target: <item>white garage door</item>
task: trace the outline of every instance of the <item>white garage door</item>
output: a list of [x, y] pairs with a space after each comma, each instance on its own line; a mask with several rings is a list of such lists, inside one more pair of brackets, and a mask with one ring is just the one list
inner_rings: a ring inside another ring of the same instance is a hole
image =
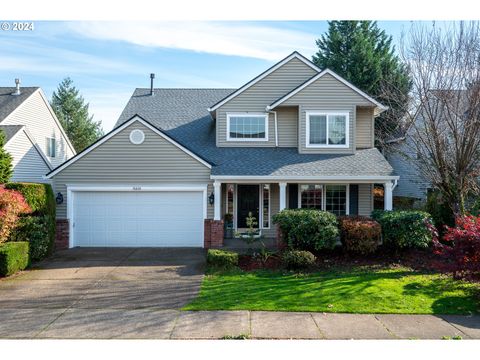
[[73, 246], [94, 247], [203, 247], [203, 192], [197, 191], [162, 192], [74, 192], [73, 201]]

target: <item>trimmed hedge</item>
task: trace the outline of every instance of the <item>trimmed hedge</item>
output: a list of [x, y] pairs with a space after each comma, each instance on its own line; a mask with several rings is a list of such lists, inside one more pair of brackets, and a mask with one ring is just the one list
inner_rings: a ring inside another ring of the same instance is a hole
[[[37, 232], [38, 226], [34, 226], [24, 227], [25, 233], [21, 240], [28, 240], [33, 239], [33, 243], [31, 244], [33, 257], [32, 260], [37, 261], [42, 259], [53, 252], [55, 241], [55, 236], [56, 226], [55, 222], [56, 214], [56, 205], [54, 195], [52, 188], [49, 184], [31, 183], [7, 183], [5, 187], [19, 192], [24, 196], [25, 200], [32, 210], [32, 212], [28, 217], [38, 217], [44, 220], [25, 220], [25, 222], [34, 223], [32, 222], [42, 223], [46, 226], [45, 239], [40, 239]], [[46, 238], [48, 247], [46, 253], [41, 250], [39, 252], [39, 247], [43, 249], [43, 244]], [[41, 258], [39, 254], [43, 254]], [[20, 222], [20, 227], [23, 222]]]
[[329, 249], [335, 246], [339, 232], [337, 225], [337, 220], [335, 215], [329, 212], [312, 209], [285, 209], [273, 216], [273, 222], [279, 225], [280, 229], [285, 240], [290, 248], [300, 250], [317, 251], [325, 248]]
[[342, 244], [347, 251], [362, 254], [364, 255], [372, 253], [376, 251], [381, 241], [381, 227], [379, 223], [368, 217], [356, 216], [346, 216], [338, 218]]
[[315, 263], [316, 257], [312, 253], [308, 251], [294, 250], [290, 250], [282, 253], [282, 262], [285, 267], [290, 270], [303, 270], [311, 268]]
[[234, 252], [230, 251], [215, 249], [209, 249], [207, 253], [207, 265], [218, 268], [223, 268], [225, 269], [235, 267], [238, 265], [238, 254]]
[[427, 248], [432, 241], [432, 234], [428, 226], [433, 226], [431, 216], [426, 212], [413, 210], [409, 211], [392, 211], [374, 210], [372, 213], [372, 218], [381, 224], [384, 245], [397, 249], [418, 247], [419, 248]]
[[0, 276], [8, 276], [26, 268], [29, 264], [29, 242], [8, 242], [0, 246]]
[[49, 254], [50, 242], [48, 233], [49, 225], [49, 216], [41, 216], [35, 217], [31, 216], [27, 216], [19, 219], [17, 226], [10, 237], [10, 241], [21, 242], [28, 241], [30, 250], [29, 252], [31, 261], [39, 261], [45, 258]]

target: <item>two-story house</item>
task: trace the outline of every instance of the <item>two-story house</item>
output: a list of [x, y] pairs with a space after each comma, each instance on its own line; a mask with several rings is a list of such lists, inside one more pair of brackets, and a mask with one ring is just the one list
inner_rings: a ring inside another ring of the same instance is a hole
[[13, 175], [10, 181], [23, 182], [48, 182], [43, 176], [75, 155], [75, 151], [42, 90], [38, 87], [20, 87], [20, 82], [17, 78], [16, 87], [0, 87], [0, 128], [3, 132], [6, 139], [5, 150], [11, 154], [13, 159]]
[[314, 208], [329, 211], [337, 215], [355, 214], [370, 215], [373, 205], [372, 189], [375, 183], [384, 184], [386, 191], [385, 207], [392, 209], [392, 190], [399, 177], [374, 145], [374, 118], [387, 108], [327, 68], [323, 70], [298, 53], [294, 52], [238, 89], [136, 89], [112, 131], [97, 142], [48, 174], [53, 180], [55, 190], [65, 201], [57, 207], [58, 223], [70, 246], [178, 246], [205, 247], [222, 245], [223, 235], [222, 219], [228, 214], [233, 215], [234, 228], [240, 231], [246, 227], [246, 218], [251, 211], [263, 235], [275, 237], [272, 216], [284, 208]]

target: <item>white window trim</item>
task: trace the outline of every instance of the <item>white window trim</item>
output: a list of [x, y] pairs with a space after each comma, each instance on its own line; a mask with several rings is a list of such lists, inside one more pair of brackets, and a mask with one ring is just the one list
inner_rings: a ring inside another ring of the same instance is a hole
[[[264, 184], [260, 184], [261, 196], [261, 210], [262, 208], [261, 215], [258, 216], [261, 217], [261, 228], [264, 229], [270, 229], [271, 219], [271, 188], [272, 188], [271, 184], [266, 183]], [[264, 201], [263, 192], [263, 186], [265, 185], [269, 185], [268, 200], [268, 222], [269, 226], [268, 227], [264, 227], [263, 207], [264, 206], [263, 201]]]
[[[47, 141], [47, 157], [52, 159], [57, 158], [57, 142], [55, 137], [46, 137]], [[55, 147], [54, 156], [51, 156], [50, 150], [51, 146], [51, 140], [53, 140], [55, 144], [54, 147]]]
[[[227, 119], [227, 141], [234, 142], [268, 142], [269, 136], [268, 128], [269, 122], [269, 113], [252, 113], [226, 113]], [[265, 138], [230, 138], [230, 117], [259, 117], [264, 117], [265, 125]]]
[[[349, 134], [350, 120], [349, 112], [342, 112], [310, 111], [306, 111], [306, 148], [350, 148]], [[329, 119], [327, 118], [330, 116], [345, 116], [346, 120], [346, 135], [345, 133], [346, 145], [336, 144], [310, 144], [310, 115], [325, 116], [326, 118], [326, 141], [328, 142]]]
[[300, 185], [320, 185], [322, 188], [322, 204], [321, 208], [322, 211], [326, 211], [326, 187], [330, 185], [341, 185], [346, 186], [346, 215], [350, 215], [349, 211], [350, 205], [350, 184], [327, 183], [316, 183], [300, 184], [299, 182], [298, 191], [298, 195], [297, 206], [300, 210], [301, 206], [301, 189]]

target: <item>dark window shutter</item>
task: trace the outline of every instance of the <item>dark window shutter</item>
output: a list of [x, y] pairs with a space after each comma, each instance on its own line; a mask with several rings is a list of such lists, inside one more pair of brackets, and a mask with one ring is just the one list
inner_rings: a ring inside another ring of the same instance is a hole
[[354, 185], [352, 184], [351, 183], [349, 193], [350, 191], [349, 202], [349, 211], [350, 215], [358, 215], [358, 185]]
[[298, 208], [298, 184], [288, 184], [288, 188], [289, 204], [289, 208], [292, 209]]

